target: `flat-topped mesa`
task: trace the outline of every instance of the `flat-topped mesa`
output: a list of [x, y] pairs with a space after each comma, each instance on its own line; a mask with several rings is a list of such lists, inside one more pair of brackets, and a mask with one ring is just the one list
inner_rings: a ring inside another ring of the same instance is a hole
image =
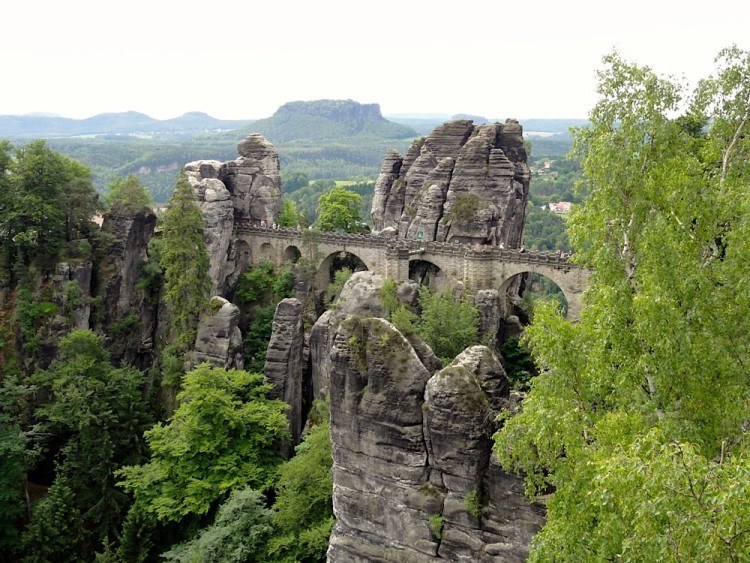
[[520, 248], [522, 241], [524, 216], [528, 197], [530, 178], [522, 126], [515, 120], [509, 119], [503, 124], [498, 123], [475, 126], [471, 120], [455, 120], [437, 127], [425, 138], [415, 141], [403, 157], [394, 151], [388, 151], [376, 185], [371, 212], [374, 227], [377, 231], [396, 230], [400, 238], [430, 241], [467, 243]]

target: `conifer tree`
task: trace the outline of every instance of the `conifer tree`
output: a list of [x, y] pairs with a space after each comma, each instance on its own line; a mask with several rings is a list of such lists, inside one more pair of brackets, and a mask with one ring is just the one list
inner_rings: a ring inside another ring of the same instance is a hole
[[178, 348], [185, 349], [192, 343], [199, 315], [208, 302], [211, 283], [208, 273], [209, 260], [204, 239], [204, 221], [198, 205], [196, 196], [186, 176], [182, 174], [179, 178], [165, 212], [162, 224], [163, 241], [161, 261], [164, 270], [165, 288], [165, 301], [172, 317], [172, 330], [171, 335]]

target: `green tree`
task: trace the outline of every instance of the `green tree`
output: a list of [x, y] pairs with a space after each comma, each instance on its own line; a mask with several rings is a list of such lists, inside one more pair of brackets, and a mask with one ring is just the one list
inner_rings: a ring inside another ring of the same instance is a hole
[[289, 199], [284, 199], [281, 211], [278, 217], [278, 223], [280, 227], [294, 228], [303, 223], [295, 203]]
[[288, 172], [284, 171], [282, 174], [282, 183], [283, 191], [286, 193], [294, 191], [300, 188], [308, 186], [309, 182], [309, 178], [308, 175], [302, 172]]
[[272, 511], [265, 507], [265, 499], [261, 493], [248, 487], [233, 492], [227, 501], [219, 507], [215, 521], [209, 526], [201, 530], [195, 539], [178, 545], [160, 556], [168, 561], [191, 563], [198, 561], [206, 563], [243, 563], [264, 560], [266, 544], [273, 531]]
[[316, 226], [321, 230], [330, 231], [339, 229], [349, 232], [355, 232], [359, 230], [359, 221], [362, 202], [361, 196], [340, 186], [336, 186], [326, 193], [320, 196], [318, 202]]
[[186, 517], [205, 515], [233, 490], [248, 486], [262, 490], [272, 486], [276, 468], [282, 459], [278, 451], [279, 442], [288, 438], [285, 403], [267, 398], [270, 386], [263, 383], [263, 376], [242, 371], [219, 369], [203, 364], [185, 375], [183, 389], [178, 395], [179, 406], [167, 424], [158, 424], [144, 434], [151, 448], [151, 460], [143, 465], [126, 467], [119, 471], [124, 488], [133, 493], [141, 510], [163, 522], [179, 521]]
[[114, 213], [132, 213], [140, 210], [144, 208], [150, 208], [154, 203], [151, 195], [143, 185], [138, 177], [134, 174], [130, 174], [125, 177], [119, 177], [108, 185], [108, 190], [104, 197], [104, 201]]
[[90, 171], [80, 164], [50, 150], [43, 141], [36, 141], [15, 150], [14, 158], [10, 158], [10, 145], [4, 142], [0, 147], [0, 171], [3, 175], [0, 199], [0, 230], [3, 234], [2, 243], [7, 266], [18, 273], [25, 270], [34, 262], [46, 268], [50, 267], [73, 240], [90, 235], [93, 231], [91, 219], [99, 209], [98, 197], [91, 183]]
[[421, 317], [417, 325], [417, 332], [444, 363], [448, 363], [467, 347], [477, 342], [479, 321], [478, 313], [475, 307], [465, 299], [457, 299], [448, 291], [440, 293], [431, 293], [428, 287], [424, 286], [420, 288], [420, 306], [422, 310]]
[[201, 311], [207, 306], [211, 283], [208, 273], [209, 261], [204, 238], [204, 221], [197, 203], [197, 198], [186, 176], [181, 174], [163, 217], [162, 232], [161, 264], [165, 282], [165, 302], [172, 317], [172, 336], [179, 350], [184, 351], [194, 340], [194, 333]]
[[695, 95], [683, 105], [680, 85], [655, 75], [650, 69], [627, 63], [616, 54], [607, 56], [599, 78], [600, 99], [590, 115], [590, 127], [576, 132], [575, 154], [581, 157], [587, 199], [571, 219], [570, 235], [579, 263], [594, 269], [579, 324], [565, 323], [554, 303], [537, 304], [534, 321], [524, 337], [541, 369], [521, 410], [496, 436], [496, 452], [507, 469], [527, 473], [527, 490], [532, 497], [550, 491], [547, 523], [535, 541], [531, 560], [741, 561], [750, 557], [750, 461], [747, 430], [750, 395], [746, 367], [750, 359], [750, 292], [745, 291], [750, 253], [750, 200], [747, 195], [750, 166], [750, 55], [733, 47], [719, 54], [717, 74], [700, 83]]
[[334, 522], [332, 506], [332, 458], [328, 406], [318, 400], [311, 410], [310, 419], [314, 424], [305, 436], [303, 442], [296, 447], [296, 455], [280, 468], [276, 492], [273, 521], [278, 529], [269, 544], [269, 552], [273, 560], [291, 563], [298, 561], [324, 561], [330, 535]]
[[[55, 480], [50, 491], [51, 499], [35, 507], [25, 541], [27, 545], [44, 544], [47, 551], [51, 549], [48, 534], [60, 534], [51, 528], [48, 520], [54, 516], [50, 511], [62, 510], [72, 518], [84, 522], [66, 542], [58, 556], [76, 553], [80, 556], [90, 555], [105, 537], [115, 537], [130, 503], [129, 497], [115, 486], [114, 471], [123, 465], [140, 462], [146, 450], [142, 435], [151, 422], [141, 390], [144, 375], [131, 367], [114, 369], [102, 344], [102, 338], [89, 331], [75, 330], [61, 340], [59, 358], [53, 362], [48, 370], [34, 375], [31, 379], [51, 400], [37, 408], [36, 414], [39, 424], [35, 434], [55, 437], [62, 445], [56, 460]], [[60, 503], [68, 503], [66, 507], [60, 508]]]
[[20, 518], [24, 510], [24, 504], [22, 498], [22, 482], [25, 476], [27, 440], [16, 418], [12, 416], [3, 408], [0, 412], [0, 557], [10, 559], [10, 555], [18, 546]]

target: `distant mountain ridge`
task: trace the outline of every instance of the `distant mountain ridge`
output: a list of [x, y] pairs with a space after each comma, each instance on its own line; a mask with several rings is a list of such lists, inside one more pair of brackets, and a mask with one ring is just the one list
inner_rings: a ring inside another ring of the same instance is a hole
[[416, 137], [418, 133], [410, 127], [390, 121], [383, 117], [378, 104], [362, 104], [352, 100], [316, 100], [314, 101], [295, 101], [284, 104], [270, 117], [253, 122], [250, 126], [243, 130], [248, 133], [259, 132], [273, 143], [285, 143], [299, 141], [350, 141], [357, 138], [386, 140], [393, 139], [406, 139]]
[[157, 120], [145, 114], [133, 111], [114, 113], [104, 113], [83, 119], [77, 119], [37, 114], [23, 115], [0, 115], [0, 137], [24, 138], [55, 137], [71, 137], [87, 135], [105, 135], [120, 134], [125, 135], [166, 133], [171, 134], [182, 133], [186, 134], [235, 129], [248, 125], [253, 120], [220, 120], [201, 112], [190, 112], [175, 118], [164, 120]]

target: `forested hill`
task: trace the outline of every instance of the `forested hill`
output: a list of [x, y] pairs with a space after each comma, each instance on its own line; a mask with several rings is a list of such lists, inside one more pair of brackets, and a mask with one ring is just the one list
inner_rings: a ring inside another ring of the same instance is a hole
[[358, 139], [406, 139], [416, 137], [418, 133], [410, 127], [387, 120], [381, 115], [379, 104], [361, 104], [352, 100], [316, 100], [314, 101], [295, 101], [284, 104], [271, 117], [255, 121], [252, 125], [241, 130], [246, 133], [259, 132], [275, 144], [297, 141], [335, 141], [339, 142]]
[[158, 120], [144, 114], [132, 111], [117, 113], [103, 113], [84, 119], [75, 119], [58, 116], [42, 115], [0, 115], [0, 138], [32, 138], [73, 137], [85, 135], [126, 135], [145, 136], [155, 138], [170, 138], [192, 136], [205, 133], [239, 128], [248, 125], [253, 120], [220, 120], [201, 112], [190, 112], [175, 118], [164, 120]]

